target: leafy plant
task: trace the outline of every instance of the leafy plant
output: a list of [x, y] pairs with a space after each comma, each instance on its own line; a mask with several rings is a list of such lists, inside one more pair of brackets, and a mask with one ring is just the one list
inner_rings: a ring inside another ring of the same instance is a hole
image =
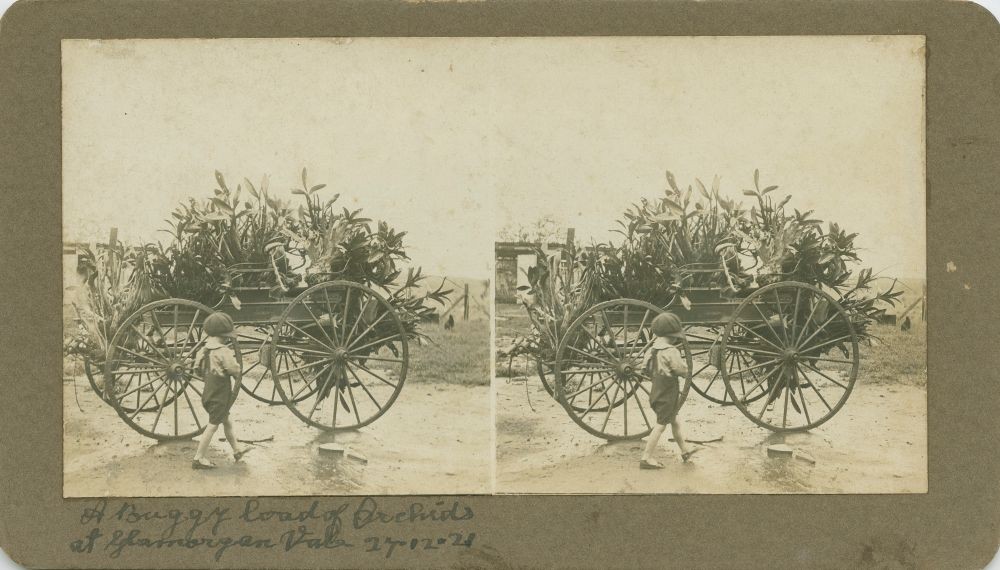
[[132, 314], [142, 306], [161, 294], [153, 278], [147, 250], [143, 248], [131, 249], [120, 243], [98, 246], [96, 252], [87, 246], [82, 246], [78, 253], [84, 276], [84, 285], [80, 302], [73, 304], [79, 320], [79, 327], [75, 335], [65, 342], [64, 351], [68, 354], [82, 355], [94, 362], [103, 362], [110, 343], [119, 326]]

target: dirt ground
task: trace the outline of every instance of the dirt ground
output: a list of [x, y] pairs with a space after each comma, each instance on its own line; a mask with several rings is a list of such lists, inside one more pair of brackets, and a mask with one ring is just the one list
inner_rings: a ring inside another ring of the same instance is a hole
[[429, 382], [407, 382], [393, 407], [373, 424], [355, 432], [336, 433], [336, 440], [363, 454], [368, 463], [348, 458], [334, 458], [318, 452], [318, 445], [334, 440], [334, 435], [305, 425], [283, 406], [269, 406], [242, 394], [234, 405], [232, 416], [240, 439], [261, 439], [273, 436], [274, 440], [256, 446], [239, 464], [232, 461], [226, 442], [214, 441], [210, 457], [220, 468], [200, 472], [190, 468], [197, 440], [159, 444], [134, 432], [92, 392], [84, 375], [64, 384], [64, 496], [292, 496], [296, 495], [489, 493], [490, 489], [490, 387]]
[[[537, 378], [521, 379], [497, 378], [497, 493], [922, 493], [927, 491], [926, 388], [899, 384], [867, 385], [860, 381], [843, 409], [832, 420], [808, 433], [776, 434], [755, 425], [734, 407], [721, 407], [701, 398], [693, 390], [681, 412], [687, 439], [703, 440], [724, 437], [723, 441], [708, 444], [686, 464], [681, 461], [675, 444], [669, 441], [669, 428], [661, 441], [656, 456], [667, 467], [659, 471], [640, 471], [637, 465], [643, 442], [632, 441], [609, 444], [586, 433], [573, 422], [560, 405], [545, 392]], [[766, 447], [775, 443], [785, 443], [815, 460], [815, 465], [798, 458], [768, 458]]]

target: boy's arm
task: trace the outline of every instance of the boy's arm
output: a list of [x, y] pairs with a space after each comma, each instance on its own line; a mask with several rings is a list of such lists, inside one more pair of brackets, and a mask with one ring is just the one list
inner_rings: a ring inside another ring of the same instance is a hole
[[664, 350], [660, 351], [661, 355], [661, 360], [658, 364], [669, 370], [674, 375], [678, 377], [686, 377], [688, 372], [687, 362], [682, 357], [679, 350], [674, 349], [672, 350]]
[[218, 352], [224, 372], [234, 378], [239, 382], [242, 376], [241, 364], [236, 360], [234, 351], [228, 347], [220, 350]]

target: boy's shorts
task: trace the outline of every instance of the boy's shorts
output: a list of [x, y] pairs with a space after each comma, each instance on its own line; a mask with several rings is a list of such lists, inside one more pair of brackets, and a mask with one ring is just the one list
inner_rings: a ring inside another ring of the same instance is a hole
[[656, 415], [658, 425], [665, 425], [672, 422], [676, 416], [679, 398], [679, 381], [676, 376], [657, 373], [652, 374], [652, 386], [650, 392], [650, 406]]

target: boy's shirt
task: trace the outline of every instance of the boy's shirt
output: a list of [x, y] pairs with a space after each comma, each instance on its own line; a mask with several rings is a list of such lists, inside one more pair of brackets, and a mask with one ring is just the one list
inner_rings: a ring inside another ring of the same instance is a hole
[[657, 361], [657, 370], [677, 377], [685, 377], [687, 373], [687, 364], [683, 358], [678, 348], [672, 344], [664, 337], [658, 337], [654, 341], [650, 351], [647, 352], [644, 359], [643, 366], [648, 370], [652, 370], [651, 365], [651, 361], [654, 355], [656, 355]]
[[235, 357], [234, 351], [228, 346], [214, 337], [209, 337], [206, 341], [205, 345], [202, 349], [198, 362], [202, 362], [206, 352], [209, 356], [209, 367], [210, 373], [221, 376], [228, 376], [232, 377], [240, 375], [240, 366]]

